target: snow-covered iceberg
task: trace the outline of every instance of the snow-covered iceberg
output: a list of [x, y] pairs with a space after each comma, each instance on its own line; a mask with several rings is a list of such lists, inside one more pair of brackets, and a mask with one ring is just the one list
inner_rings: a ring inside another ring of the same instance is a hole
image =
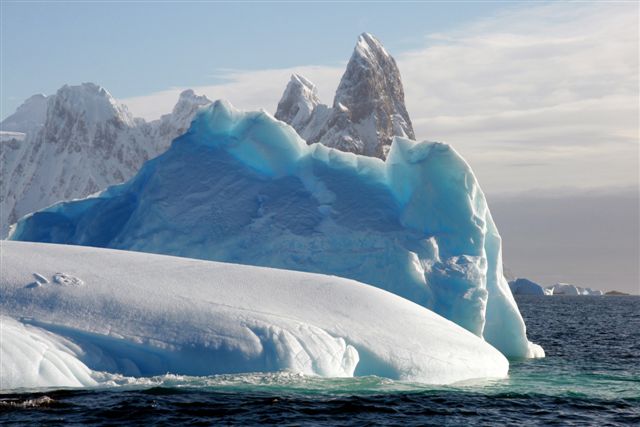
[[385, 291], [347, 279], [322, 275], [106, 249], [18, 242], [2, 242], [3, 271], [0, 280], [0, 389], [6, 390], [18, 387], [85, 386], [99, 384], [105, 372], [142, 376], [170, 373], [193, 375], [288, 370], [313, 375], [332, 376], [375, 375], [396, 379], [441, 384], [474, 378], [506, 376], [509, 363], [496, 349], [459, 326], [418, 305]]
[[550, 294], [555, 295], [582, 296], [601, 296], [605, 294], [600, 290], [595, 290], [591, 288], [586, 288], [566, 283], [555, 283], [557, 284], [548, 287]]
[[105, 247], [331, 274], [377, 286], [437, 312], [488, 341], [508, 357], [543, 357], [543, 349], [527, 340], [525, 325], [502, 272], [501, 240], [483, 194], [470, 167], [454, 149], [445, 144], [395, 138], [386, 161], [339, 151], [317, 144], [307, 145], [292, 128], [264, 112], [240, 112], [224, 101], [218, 101], [197, 115], [188, 132], [175, 140], [168, 152], [144, 164], [138, 175], [122, 185], [113, 186], [94, 197], [76, 201], [60, 203], [21, 219], [13, 231], [11, 239]]
[[534, 282], [524, 278], [517, 278], [516, 280], [509, 282], [510, 289], [513, 295], [534, 295], [541, 296], [548, 295], [545, 289], [540, 285]]

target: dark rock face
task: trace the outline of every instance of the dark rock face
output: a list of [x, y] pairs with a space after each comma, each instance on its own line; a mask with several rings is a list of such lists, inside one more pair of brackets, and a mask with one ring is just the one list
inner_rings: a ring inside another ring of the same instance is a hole
[[300, 76], [293, 76], [278, 106], [276, 117], [292, 125], [308, 143], [321, 143], [341, 150], [385, 159], [394, 136], [400, 136], [415, 139], [413, 128], [405, 106], [403, 89], [400, 74], [394, 59], [372, 35], [364, 33], [359, 38], [338, 88], [331, 109], [319, 103], [315, 86]]

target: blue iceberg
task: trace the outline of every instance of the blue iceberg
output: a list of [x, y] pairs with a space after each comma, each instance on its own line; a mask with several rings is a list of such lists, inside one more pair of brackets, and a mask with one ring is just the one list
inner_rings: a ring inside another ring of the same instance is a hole
[[220, 100], [197, 115], [188, 132], [174, 141], [169, 151], [146, 163], [134, 178], [87, 199], [59, 203], [20, 219], [10, 238], [15, 240], [95, 246], [336, 275], [376, 286], [431, 309], [488, 341], [508, 357], [543, 357], [542, 348], [528, 341], [524, 323], [502, 271], [501, 240], [475, 176], [466, 161], [449, 145], [395, 138], [386, 161], [337, 151], [319, 144], [307, 145], [290, 126], [278, 121], [265, 112], [243, 112]]

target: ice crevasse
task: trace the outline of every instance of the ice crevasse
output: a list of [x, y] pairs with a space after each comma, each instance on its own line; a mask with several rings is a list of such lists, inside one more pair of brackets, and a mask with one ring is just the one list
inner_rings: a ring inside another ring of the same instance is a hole
[[175, 140], [167, 152], [146, 163], [134, 178], [87, 199], [59, 203], [20, 219], [10, 235], [13, 240], [84, 245], [139, 251], [328, 274], [344, 277], [379, 287], [432, 310], [489, 342], [505, 355], [513, 358], [544, 357], [543, 348], [527, 340], [526, 328], [502, 271], [501, 240], [482, 192], [469, 165], [449, 144], [416, 141], [395, 137], [387, 161], [338, 151], [319, 144], [307, 145], [292, 128], [264, 112], [242, 112], [221, 100], [197, 114], [188, 132]]

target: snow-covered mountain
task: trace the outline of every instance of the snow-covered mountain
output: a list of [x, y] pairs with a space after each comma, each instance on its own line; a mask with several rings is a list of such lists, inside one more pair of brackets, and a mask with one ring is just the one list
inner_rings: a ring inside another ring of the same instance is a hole
[[317, 144], [307, 145], [292, 128], [266, 113], [240, 112], [224, 101], [218, 101], [198, 114], [187, 133], [178, 138], [164, 154], [145, 164], [133, 179], [84, 200], [60, 203], [20, 220], [11, 238], [17, 240], [98, 246], [337, 275], [379, 287], [430, 309], [485, 339], [509, 357], [536, 357], [545, 354], [540, 347], [527, 341], [525, 325], [502, 273], [501, 241], [483, 194], [469, 165], [449, 145], [396, 138], [386, 160], [346, 153]]
[[317, 95], [317, 89], [310, 81], [299, 75], [293, 75], [279, 103], [275, 117], [291, 125], [309, 144], [318, 142], [340, 150], [385, 159], [394, 136], [415, 138], [411, 122], [405, 106], [404, 93], [399, 70], [393, 58], [376, 38], [364, 32], [359, 39], [336, 92], [332, 107], [321, 104]]
[[47, 206], [58, 201], [85, 197], [110, 185], [121, 182], [133, 176], [144, 162], [166, 150], [172, 140], [185, 131], [198, 108], [211, 102], [207, 98], [197, 96], [191, 91], [183, 91], [173, 112], [151, 123], [133, 117], [124, 106], [117, 103], [107, 90], [90, 82], [75, 86], [66, 85], [49, 97], [35, 96], [26, 101], [17, 111], [0, 124], [0, 129], [26, 132], [22, 139], [9, 139], [1, 144], [2, 182], [0, 225], [0, 237], [6, 235], [9, 225], [25, 214]]
[[0, 131], [8, 131], [25, 133], [32, 133], [43, 125], [46, 119], [47, 97], [41, 94], [36, 94], [27, 99], [23, 104], [19, 106], [15, 113], [9, 116], [0, 123]]

